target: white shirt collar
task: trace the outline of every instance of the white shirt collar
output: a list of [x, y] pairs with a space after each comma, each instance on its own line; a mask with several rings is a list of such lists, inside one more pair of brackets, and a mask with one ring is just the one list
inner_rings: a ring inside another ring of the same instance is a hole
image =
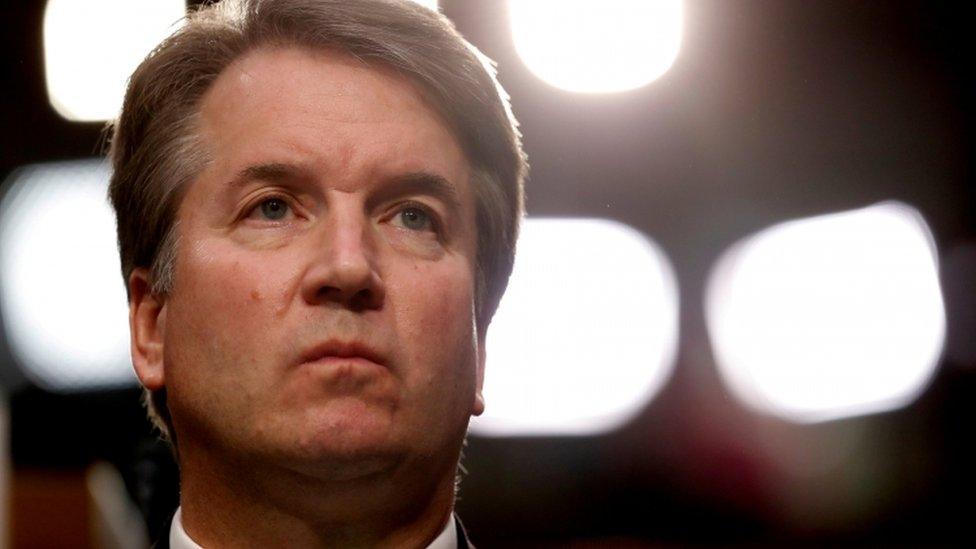
[[[174, 516], [169, 534], [169, 543], [171, 549], [204, 549], [190, 538], [183, 527], [181, 517], [181, 508], [178, 508]], [[425, 549], [457, 549], [457, 534], [455, 521], [453, 515], [448, 518], [447, 523], [441, 532]]]
[[452, 513], [448, 518], [447, 523], [439, 535], [428, 545], [426, 549], [457, 549], [457, 539], [456, 522]]
[[183, 527], [181, 517], [181, 508], [177, 508], [171, 526], [169, 534], [169, 544], [171, 549], [202, 549], [202, 547], [191, 539]]

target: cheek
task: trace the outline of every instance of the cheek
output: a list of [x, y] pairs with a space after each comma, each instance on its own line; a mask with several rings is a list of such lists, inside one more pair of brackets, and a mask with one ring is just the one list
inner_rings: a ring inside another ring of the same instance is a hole
[[451, 269], [430, 268], [418, 267], [399, 280], [395, 298], [396, 323], [400, 347], [425, 383], [441, 383], [448, 377], [456, 383], [473, 375], [476, 344], [473, 327], [473, 279], [466, 263]]
[[226, 241], [211, 240], [195, 243], [177, 264], [176, 283], [202, 305], [213, 307], [213, 313], [244, 321], [248, 315], [264, 310], [270, 310], [279, 315], [291, 292], [295, 276], [288, 256], [280, 250], [268, 250], [264, 251], [244, 250]]
[[[240, 375], [253, 369], [246, 367], [247, 363], [259, 360], [274, 348], [261, 338], [267, 337], [268, 328], [283, 312], [287, 289], [285, 270], [267, 268], [274, 263], [216, 242], [201, 241], [187, 247], [176, 264], [175, 283], [169, 314], [170, 324], [167, 330], [167, 338], [179, 343], [171, 354], [175, 370], [187, 369], [181, 377], [208, 378], [225, 374]], [[181, 368], [184, 363], [201, 367]]]

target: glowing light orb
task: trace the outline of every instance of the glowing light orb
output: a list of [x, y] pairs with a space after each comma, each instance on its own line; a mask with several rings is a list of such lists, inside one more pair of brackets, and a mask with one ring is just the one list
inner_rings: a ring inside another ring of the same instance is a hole
[[128, 309], [116, 245], [115, 218], [106, 197], [109, 173], [107, 164], [99, 160], [32, 165], [16, 171], [0, 206], [0, 302], [9, 347], [29, 378], [40, 386], [57, 391], [135, 384], [129, 352]]
[[43, 39], [46, 78], [49, 100], [56, 111], [66, 119], [78, 121], [94, 121], [114, 119], [120, 111], [128, 77], [151, 50], [174, 30], [186, 12], [185, 0], [49, 0], [44, 14]]
[[683, 4], [680, 0], [509, 0], [510, 24], [516, 50], [528, 68], [540, 78], [555, 87], [576, 92], [617, 92], [641, 87], [663, 75], [673, 64], [680, 49], [683, 31]]
[[488, 436], [537, 435], [587, 435], [613, 430], [629, 420], [651, 400], [671, 374], [677, 341], [678, 297], [673, 272], [663, 252], [639, 232], [621, 223], [591, 219], [529, 219], [523, 224], [514, 271], [508, 290], [490, 327], [487, 340], [487, 361], [484, 390], [486, 413], [472, 421], [472, 433]]
[[799, 422], [819, 421], [891, 410], [911, 403], [925, 387], [936, 369], [945, 338], [946, 322], [938, 272], [937, 254], [928, 228], [918, 211], [901, 203], [887, 202], [858, 210], [795, 221], [771, 227], [735, 245], [722, 257], [711, 275], [706, 298], [706, 313], [712, 343], [721, 374], [736, 395], [753, 408]]

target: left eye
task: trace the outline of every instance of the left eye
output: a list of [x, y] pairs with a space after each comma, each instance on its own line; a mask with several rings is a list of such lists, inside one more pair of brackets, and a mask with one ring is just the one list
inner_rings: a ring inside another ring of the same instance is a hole
[[433, 222], [429, 214], [421, 208], [415, 207], [406, 207], [397, 214], [396, 218], [402, 226], [408, 229], [416, 231], [425, 231], [433, 229]]

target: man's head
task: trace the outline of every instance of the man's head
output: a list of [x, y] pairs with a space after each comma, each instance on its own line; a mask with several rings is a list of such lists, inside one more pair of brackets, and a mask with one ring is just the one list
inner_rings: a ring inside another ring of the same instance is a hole
[[[133, 340], [137, 370], [149, 392], [159, 426], [174, 436], [170, 405], [183, 430], [210, 429], [199, 436], [228, 436], [227, 425], [208, 424], [207, 409], [260, 434], [288, 436], [296, 415], [317, 413], [297, 403], [318, 398], [345, 409], [320, 410], [319, 436], [342, 431], [341, 417], [357, 417], [385, 421], [397, 413], [406, 434], [428, 419], [478, 411], [480, 404], [457, 401], [478, 392], [485, 332], [511, 273], [526, 164], [506, 101], [489, 68], [441, 16], [407, 2], [332, 0], [225, 1], [196, 13], [140, 66], [133, 76], [112, 143], [113, 174], [110, 193], [117, 213], [122, 267], [133, 304], [133, 322], [157, 339]], [[301, 367], [310, 358], [365, 357], [361, 368], [347, 360], [328, 366]], [[302, 393], [307, 385], [277, 377], [287, 367], [322, 394]], [[362, 423], [343, 432], [372, 436]], [[354, 441], [346, 438], [350, 457], [355, 457]], [[359, 395], [343, 400], [336, 391]], [[369, 361], [384, 367], [374, 372]]]

